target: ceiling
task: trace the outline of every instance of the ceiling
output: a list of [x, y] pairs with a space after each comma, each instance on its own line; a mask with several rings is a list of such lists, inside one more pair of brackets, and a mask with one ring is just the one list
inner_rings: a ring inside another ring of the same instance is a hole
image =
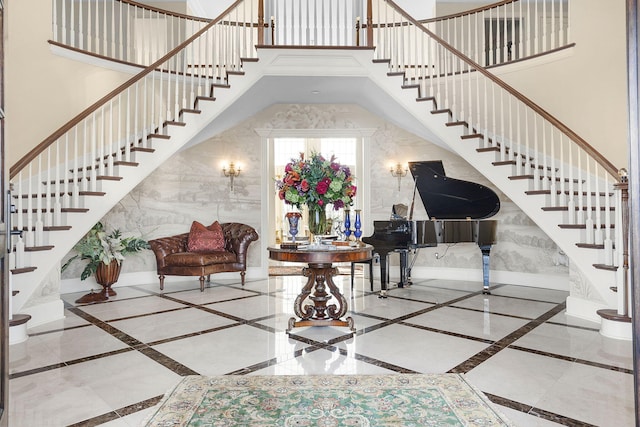
[[273, 104], [355, 104], [377, 116], [422, 138], [448, 149], [450, 149], [426, 127], [391, 97], [368, 78], [364, 77], [264, 76], [259, 80], [235, 102], [221, 113], [214, 121], [191, 142], [185, 148], [198, 144], [238, 124]]

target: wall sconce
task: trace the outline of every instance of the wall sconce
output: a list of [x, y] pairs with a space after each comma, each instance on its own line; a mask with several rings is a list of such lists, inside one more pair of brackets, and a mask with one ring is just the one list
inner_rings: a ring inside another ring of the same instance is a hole
[[230, 189], [232, 193], [234, 190], [234, 179], [240, 175], [241, 171], [241, 169], [239, 165], [238, 164], [237, 170], [233, 162], [230, 162], [228, 168], [225, 166], [223, 166], [222, 170], [225, 177], [229, 177], [230, 179]]
[[399, 162], [395, 167], [395, 169], [392, 165], [390, 168], [390, 172], [393, 177], [398, 179], [398, 191], [400, 191], [401, 187], [401, 179], [407, 175], [408, 171], [408, 167], [403, 168], [403, 167]]

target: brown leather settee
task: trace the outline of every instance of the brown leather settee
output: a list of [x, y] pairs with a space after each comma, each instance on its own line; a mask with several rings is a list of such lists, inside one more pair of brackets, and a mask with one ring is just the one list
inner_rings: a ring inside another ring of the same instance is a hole
[[221, 223], [225, 241], [225, 250], [212, 252], [188, 252], [187, 248], [189, 233], [182, 234], [150, 240], [149, 243], [155, 255], [160, 283], [160, 289], [164, 290], [164, 279], [166, 275], [191, 276], [199, 276], [200, 290], [204, 291], [205, 275], [209, 283], [211, 273], [240, 271], [242, 286], [245, 282], [247, 250], [251, 242], [258, 240], [259, 236], [254, 228], [245, 224], [237, 223]]

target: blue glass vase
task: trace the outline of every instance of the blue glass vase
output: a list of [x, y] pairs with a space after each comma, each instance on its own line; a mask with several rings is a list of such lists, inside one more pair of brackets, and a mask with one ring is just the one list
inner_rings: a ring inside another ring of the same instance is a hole
[[345, 208], [344, 212], [345, 216], [344, 223], [344, 230], [345, 240], [348, 240], [351, 233], [350, 210]]
[[361, 237], [362, 236], [361, 223], [361, 210], [357, 209], [356, 209], [354, 226], [355, 228], [354, 235], [358, 241]]

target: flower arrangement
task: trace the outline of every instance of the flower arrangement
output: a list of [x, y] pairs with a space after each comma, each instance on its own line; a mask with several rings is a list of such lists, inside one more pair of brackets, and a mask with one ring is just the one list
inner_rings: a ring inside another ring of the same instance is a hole
[[71, 262], [78, 258], [89, 261], [81, 275], [81, 280], [84, 280], [95, 273], [98, 266], [101, 262], [108, 266], [114, 259], [120, 264], [126, 255], [150, 248], [148, 242], [142, 239], [134, 237], [123, 238], [120, 230], [115, 230], [108, 234], [105, 230], [104, 226], [101, 222], [97, 222], [92, 228], [74, 247], [78, 254], [69, 259], [62, 268], [63, 272], [68, 267]]
[[304, 159], [304, 153], [300, 153], [300, 158], [294, 158], [286, 165], [283, 178], [276, 181], [279, 198], [287, 204], [300, 208], [304, 203], [311, 208], [317, 207], [324, 208], [329, 204], [333, 205], [334, 210], [338, 210], [353, 203], [357, 188], [353, 183], [354, 178], [349, 168], [338, 163], [334, 155], [328, 160], [321, 155], [313, 152], [310, 159]]

